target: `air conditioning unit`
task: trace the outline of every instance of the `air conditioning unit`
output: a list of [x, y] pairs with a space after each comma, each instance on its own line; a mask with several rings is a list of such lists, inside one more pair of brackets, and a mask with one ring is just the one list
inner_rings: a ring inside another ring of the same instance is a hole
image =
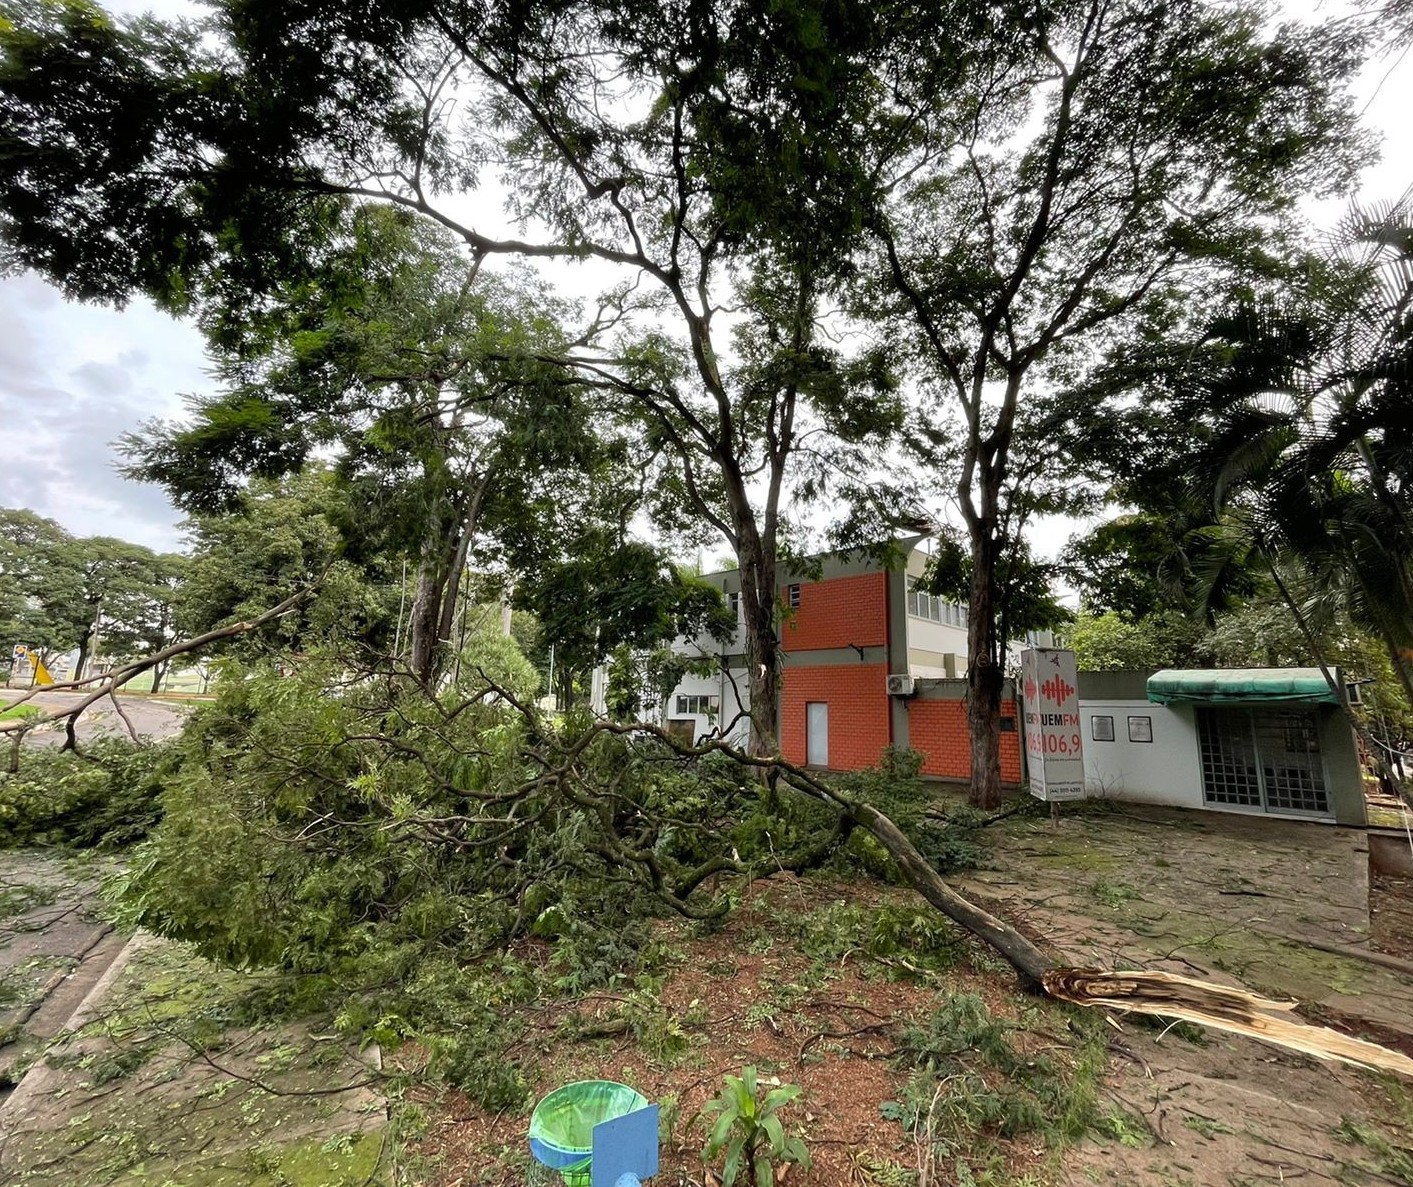
[[1363, 701], [1361, 687], [1361, 682], [1354, 682], [1352, 681], [1345, 684], [1345, 690], [1347, 703], [1351, 705], [1361, 705]]
[[886, 685], [888, 696], [911, 696], [915, 690], [915, 678], [910, 674], [902, 674], [889, 674], [886, 678]]

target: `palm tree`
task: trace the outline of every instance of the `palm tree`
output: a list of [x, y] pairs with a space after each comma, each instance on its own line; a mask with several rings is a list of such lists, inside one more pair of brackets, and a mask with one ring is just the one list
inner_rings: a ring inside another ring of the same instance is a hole
[[1231, 363], [1221, 374], [1218, 424], [1193, 475], [1210, 490], [1219, 521], [1211, 531], [1226, 536], [1232, 549], [1254, 549], [1318, 657], [1317, 626], [1343, 613], [1350, 622], [1382, 640], [1409, 704], [1413, 707], [1413, 195], [1412, 188], [1399, 201], [1379, 208], [1352, 208], [1311, 263], [1308, 291], [1294, 306], [1248, 307], [1224, 322]]

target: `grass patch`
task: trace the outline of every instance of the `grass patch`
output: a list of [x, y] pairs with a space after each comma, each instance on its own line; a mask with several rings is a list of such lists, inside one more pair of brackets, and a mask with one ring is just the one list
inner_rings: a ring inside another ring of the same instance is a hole
[[0, 721], [11, 720], [25, 720], [40, 716], [42, 711], [39, 707], [29, 704], [20, 704], [0, 709]]
[[1413, 1183], [1413, 1150], [1397, 1143], [1376, 1126], [1358, 1122], [1345, 1116], [1333, 1131], [1340, 1141], [1361, 1147], [1373, 1157], [1358, 1164], [1359, 1169], [1370, 1171], [1399, 1183]]

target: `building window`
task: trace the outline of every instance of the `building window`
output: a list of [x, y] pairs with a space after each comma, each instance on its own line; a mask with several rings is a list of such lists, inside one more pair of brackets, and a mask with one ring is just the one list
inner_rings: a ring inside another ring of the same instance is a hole
[[676, 700], [676, 712], [678, 716], [687, 715], [715, 716], [719, 709], [719, 697], [700, 695], [677, 695]]
[[906, 591], [907, 613], [912, 617], [950, 626], [965, 627], [968, 621], [968, 613], [966, 608], [956, 603], [947, 602], [940, 598], [917, 588], [917, 579], [911, 576], [906, 578]]
[[741, 596], [739, 592], [729, 592], [725, 594], [728, 608], [733, 617], [740, 618], [740, 606]]
[[801, 604], [801, 586], [798, 584], [790, 584], [787, 588], [787, 596], [788, 606], [793, 609], [798, 609]]

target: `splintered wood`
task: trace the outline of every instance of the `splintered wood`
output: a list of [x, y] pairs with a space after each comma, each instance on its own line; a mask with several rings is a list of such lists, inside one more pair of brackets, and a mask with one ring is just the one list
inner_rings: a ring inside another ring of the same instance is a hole
[[1103, 970], [1066, 968], [1047, 971], [1041, 979], [1047, 995], [1082, 1006], [1134, 1012], [1187, 1021], [1264, 1041], [1316, 1057], [1413, 1077], [1413, 1059], [1397, 1051], [1323, 1027], [1308, 1024], [1291, 1015], [1298, 1002], [1272, 1000], [1249, 992], [1162, 971], [1107, 972]]

